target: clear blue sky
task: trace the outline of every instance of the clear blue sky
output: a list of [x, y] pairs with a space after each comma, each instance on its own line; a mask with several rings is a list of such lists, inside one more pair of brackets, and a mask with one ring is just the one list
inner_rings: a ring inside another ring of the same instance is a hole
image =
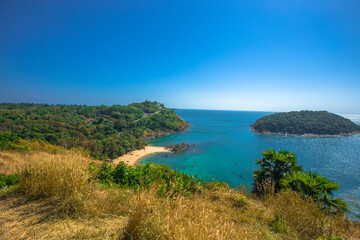
[[170, 107], [185, 108], [281, 111], [307, 109], [360, 114], [360, 1], [304, 0], [250, 1], [143, 0], [69, 1], [59, 0], [24, 1], [0, 1], [0, 102], [30, 102], [98, 105], [124, 104], [146, 100], [157, 100]]

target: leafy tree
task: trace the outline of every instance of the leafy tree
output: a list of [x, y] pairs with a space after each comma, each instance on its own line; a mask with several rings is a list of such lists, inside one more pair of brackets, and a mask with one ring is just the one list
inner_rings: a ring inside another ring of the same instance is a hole
[[284, 176], [292, 171], [302, 171], [302, 167], [297, 164], [296, 155], [290, 151], [281, 150], [277, 152], [273, 149], [271, 149], [263, 152], [262, 154], [263, 158], [257, 160], [256, 164], [260, 164], [260, 169], [254, 170], [254, 187], [255, 193], [257, 190], [257, 186], [267, 180], [269, 180], [274, 183], [275, 191], [277, 193], [280, 189], [280, 181]]
[[259, 188], [270, 181], [274, 186], [275, 193], [288, 188], [301, 194], [306, 198], [310, 197], [315, 201], [323, 208], [329, 209], [331, 211], [341, 211], [348, 212], [348, 206], [344, 200], [340, 198], [333, 198], [333, 192], [339, 189], [339, 184], [330, 180], [327, 178], [315, 172], [303, 172], [302, 166], [297, 164], [296, 155], [292, 152], [281, 150], [277, 152], [272, 149], [271, 150], [267, 150], [262, 153], [263, 159], [258, 159], [256, 163], [260, 165], [260, 169], [254, 170], [254, 192], [258, 193], [262, 193]]
[[327, 178], [314, 172], [293, 172], [285, 176], [280, 182], [282, 188], [290, 188], [295, 191], [300, 193], [306, 197], [310, 197], [314, 200], [320, 203], [321, 206], [335, 211], [340, 210], [345, 212], [349, 212], [348, 206], [344, 200], [340, 198], [336, 199], [332, 198], [334, 191], [339, 190], [339, 184], [330, 180]]

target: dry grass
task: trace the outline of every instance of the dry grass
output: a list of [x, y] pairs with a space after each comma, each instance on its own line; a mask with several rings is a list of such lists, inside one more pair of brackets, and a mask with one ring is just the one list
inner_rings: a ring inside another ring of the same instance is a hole
[[[87, 169], [90, 159], [78, 153], [69, 152], [64, 154], [34, 153], [30, 154], [0, 153], [0, 160], [6, 164], [8, 170], [21, 169], [19, 186], [0, 193], [0, 235], [5, 239], [130, 239], [194, 240], [211, 239], [314, 239], [318, 237], [341, 236], [347, 239], [355, 239], [360, 236], [360, 226], [341, 216], [326, 215], [311, 200], [305, 201], [297, 194], [290, 191], [272, 196], [270, 184], [263, 189], [270, 194], [262, 200], [243, 191], [239, 191], [214, 184], [208, 184], [207, 188], [195, 194], [188, 196], [169, 194], [173, 197], [160, 197], [156, 194], [157, 186], [153, 185], [150, 189], [137, 192], [121, 189], [102, 189], [92, 178]], [[12, 162], [17, 168], [10, 166]], [[3, 165], [0, 170], [5, 170]]]
[[271, 179], [268, 179], [264, 180], [260, 183], [256, 183], [256, 191], [257, 193], [265, 198], [267, 198], [273, 196], [275, 193], [275, 184]]
[[273, 210], [274, 218], [278, 215], [279, 219], [278, 226], [277, 226], [281, 233], [293, 236], [297, 239], [316, 239], [320, 237], [325, 237], [330, 240], [332, 236], [341, 237], [347, 239], [360, 239], [360, 227], [358, 223], [349, 221], [346, 217], [341, 214], [328, 214], [320, 209], [319, 209], [318, 204], [310, 199], [304, 200], [299, 194], [292, 191], [279, 192], [276, 196], [275, 196], [266, 200], [267, 207]]
[[124, 190], [120, 191], [108, 190], [107, 191], [101, 190], [96, 182], [92, 181], [93, 176], [91, 176], [88, 170], [90, 159], [75, 152], [65, 154], [57, 155], [46, 153], [38, 153], [26, 156], [27, 160], [31, 163], [19, 173], [19, 182], [17, 190], [25, 195], [29, 199], [51, 198], [54, 203], [54, 216], [66, 215], [64, 216], [85, 215], [120, 214], [128, 210], [127, 196], [128, 192]]
[[56, 155], [45, 153], [38, 153], [28, 156], [30, 164], [24, 169], [22, 171], [20, 175], [20, 185], [19, 187], [27, 196], [36, 198], [41, 197], [51, 197], [60, 194], [62, 198], [67, 197], [77, 192], [84, 192], [88, 185], [88, 180], [90, 177], [88, 170], [89, 159], [75, 154], [60, 155]]
[[29, 160], [27, 158], [28, 154], [16, 152], [0, 152], [0, 173], [3, 173], [7, 175], [11, 174], [15, 174], [20, 170], [18, 169], [23, 169], [29, 164]]
[[29, 199], [49, 198], [53, 198], [54, 202], [59, 206], [58, 210], [68, 214], [83, 212], [87, 212], [91, 206], [91, 201], [88, 201], [93, 194], [96, 188], [89, 180], [91, 177], [88, 172], [89, 159], [76, 154], [56, 155], [45, 153], [38, 153], [28, 157], [32, 158], [29, 165], [20, 173], [18, 190], [25, 194]]
[[0, 199], [0, 239], [8, 240], [17, 239], [102, 239], [117, 239], [119, 234], [124, 227], [127, 221], [126, 217], [86, 218], [77, 218], [55, 219], [49, 220], [48, 217], [53, 211], [53, 201], [50, 199], [43, 199], [32, 201], [25, 201], [24, 197], [20, 195], [12, 195]]
[[267, 219], [266, 214], [253, 214], [264, 206], [251, 200], [244, 205], [238, 206], [238, 199], [243, 199], [243, 195], [234, 191], [228, 191], [224, 192], [215, 190], [216, 191], [205, 192], [189, 197], [179, 196], [172, 198], [158, 198], [154, 188], [137, 194], [136, 199], [133, 203], [131, 209], [131, 214], [125, 232], [124, 239], [176, 239], [183, 240], [187, 239], [192, 240], [219, 239], [274, 239], [276, 235], [271, 233], [267, 225]]
[[[3, 173], [7, 175], [11, 174], [15, 174], [25, 169], [28, 165], [33, 163], [33, 161], [37, 161], [40, 158], [48, 157], [52, 158], [55, 155], [76, 155], [87, 159], [87, 154], [83, 152], [78, 149], [66, 150], [60, 147], [54, 146], [50, 144], [32, 140], [32, 146], [29, 151], [25, 152], [11, 151], [0, 151], [0, 173]], [[89, 160], [97, 163], [98, 165], [102, 163], [99, 161]], [[44, 157], [40, 156], [43, 155]]]

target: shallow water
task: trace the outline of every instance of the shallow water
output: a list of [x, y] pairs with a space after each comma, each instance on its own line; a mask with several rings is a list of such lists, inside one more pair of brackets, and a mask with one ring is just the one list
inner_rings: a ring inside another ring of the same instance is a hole
[[360, 198], [360, 135], [345, 137], [308, 137], [290, 136], [286, 137], [273, 135], [264, 136], [256, 134], [250, 131], [250, 124], [254, 123], [258, 118], [272, 113], [265, 112], [227, 111], [205, 110], [177, 110], [178, 115], [193, 125], [187, 132], [163, 137], [149, 142], [149, 144], [157, 146], [168, 146], [186, 141], [193, 146], [180, 154], [159, 154], [150, 156], [144, 159], [143, 162], [165, 163], [171, 167], [189, 174], [195, 175], [204, 180], [214, 179], [224, 181], [234, 187], [240, 184], [251, 185], [253, 171], [256, 167], [255, 162], [264, 150], [273, 148], [276, 150], [283, 149], [295, 152], [298, 157], [298, 163], [303, 166], [305, 170], [315, 171], [340, 184], [341, 190], [337, 195], [347, 199], [349, 194]]

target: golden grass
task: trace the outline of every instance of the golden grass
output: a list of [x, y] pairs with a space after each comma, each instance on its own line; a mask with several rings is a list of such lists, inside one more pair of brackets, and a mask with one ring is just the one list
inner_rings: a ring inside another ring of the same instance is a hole
[[24, 197], [20, 195], [13, 195], [0, 198], [0, 239], [8, 240], [17, 239], [103, 239], [117, 239], [119, 234], [122, 230], [127, 222], [127, 218], [123, 217], [105, 217], [107, 218], [91, 217], [56, 219], [49, 219], [48, 217], [53, 211], [53, 203], [52, 199], [43, 199], [31, 201], [25, 201]]
[[236, 204], [238, 197], [243, 195], [234, 191], [223, 192], [219, 191], [206, 192], [189, 197], [179, 196], [172, 198], [159, 198], [156, 194], [156, 188], [152, 188], [137, 194], [136, 198], [131, 207], [131, 212], [125, 232], [124, 239], [176, 239], [183, 240], [187, 239], [192, 240], [219, 239], [265, 239], [276, 236], [269, 231], [265, 214], [258, 218], [254, 217], [253, 210], [257, 211], [259, 206], [257, 202], [249, 201], [248, 206], [239, 208]]
[[279, 219], [280, 229], [282, 229], [283, 233], [296, 237], [296, 239], [316, 239], [322, 237], [329, 239], [333, 236], [341, 237], [347, 239], [359, 239], [360, 235], [360, 226], [358, 223], [349, 221], [343, 214], [328, 214], [320, 209], [319, 209], [318, 204], [311, 200], [312, 199], [305, 200], [297, 193], [289, 190], [287, 191], [278, 193], [276, 196], [266, 199], [266, 204], [268, 208], [273, 210], [274, 218], [278, 215]]
[[93, 194], [96, 188], [90, 181], [91, 177], [88, 171], [89, 159], [77, 154], [56, 155], [45, 153], [37, 153], [28, 157], [31, 157], [30, 163], [21, 173], [19, 177], [19, 183], [18, 190], [24, 193], [29, 198], [35, 199], [42, 198], [52, 198], [61, 205], [61, 210], [71, 213], [86, 212], [90, 206], [92, 201], [87, 201]]
[[90, 159], [81, 154], [68, 152], [63, 154], [35, 153], [28, 154], [4, 153], [0, 154], [0, 160], [8, 166], [1, 166], [0, 171], [13, 171], [11, 164], [17, 165], [21, 172], [19, 185], [6, 191], [0, 191], [0, 235], [5, 239], [130, 239], [194, 240], [211, 239], [314, 239], [318, 237], [339, 236], [349, 239], [355, 239], [360, 236], [360, 228], [358, 224], [349, 221], [343, 216], [327, 215], [316, 206], [311, 200], [305, 201], [297, 194], [291, 191], [280, 193], [274, 196], [270, 194], [264, 199], [260, 199], [243, 191], [231, 189], [213, 184], [207, 184], [207, 188], [195, 194], [188, 196], [170, 194], [171, 197], [160, 197], [156, 194], [158, 186], [154, 185], [148, 189], [136, 192], [123, 189], [104, 189], [95, 181], [87, 170]]
[[0, 152], [0, 173], [3, 173], [7, 175], [12, 174], [16, 174], [19, 170], [20, 169], [24, 169], [29, 163], [27, 159], [27, 154], [16, 152]]
[[[20, 170], [24, 170], [28, 165], [33, 163], [33, 162], [45, 157], [53, 158], [54, 155], [78, 155], [82, 157], [87, 157], [87, 153], [80, 150], [82, 149], [77, 149], [67, 150], [61, 147], [52, 145], [48, 143], [43, 142], [39, 140], [18, 140], [20, 141], [24, 141], [30, 145], [29, 150], [21, 152], [17, 151], [0, 151], [0, 173], [6, 174], [6, 175], [18, 173]], [[98, 163], [99, 161], [90, 160]], [[43, 155], [44, 157], [40, 156]]]

